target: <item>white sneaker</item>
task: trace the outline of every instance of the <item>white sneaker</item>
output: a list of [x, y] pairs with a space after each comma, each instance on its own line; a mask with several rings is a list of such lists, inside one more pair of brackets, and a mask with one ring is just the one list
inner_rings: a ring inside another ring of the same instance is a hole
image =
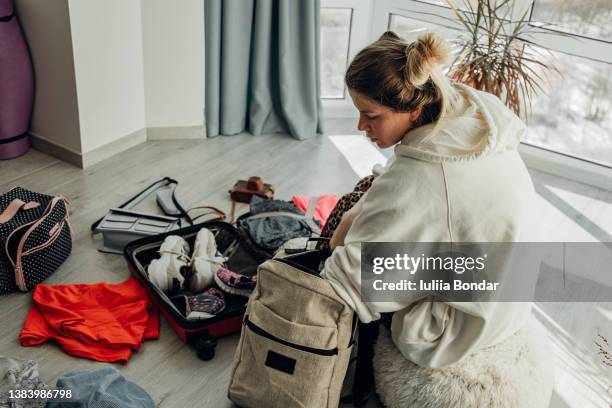
[[195, 241], [191, 264], [192, 272], [189, 283], [189, 288], [194, 291], [201, 291], [210, 286], [213, 282], [215, 273], [222, 266], [226, 259], [218, 254], [214, 234], [209, 230], [203, 227], [198, 233]]
[[185, 278], [182, 272], [182, 268], [189, 268], [189, 244], [180, 236], [171, 235], [166, 237], [159, 250], [161, 257], [152, 261], [149, 265], [147, 270], [150, 281], [163, 291], [167, 291], [173, 289], [185, 288]]

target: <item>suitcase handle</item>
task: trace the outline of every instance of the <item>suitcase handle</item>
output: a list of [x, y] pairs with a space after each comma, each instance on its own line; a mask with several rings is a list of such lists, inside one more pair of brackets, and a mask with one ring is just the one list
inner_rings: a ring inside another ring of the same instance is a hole
[[[177, 200], [175, 194], [175, 190], [179, 182], [169, 177], [165, 177], [153, 183], [116, 208], [128, 210], [139, 203], [150, 194], [155, 191], [164, 186], [173, 184], [174, 186], [172, 193], [172, 201], [181, 214], [187, 221], [191, 225], [193, 225], [193, 221], [187, 212]], [[102, 217], [93, 223], [90, 228], [93, 233], [96, 233], [97, 228], [104, 218]], [[180, 224], [180, 218], [179, 220], [179, 226]]]

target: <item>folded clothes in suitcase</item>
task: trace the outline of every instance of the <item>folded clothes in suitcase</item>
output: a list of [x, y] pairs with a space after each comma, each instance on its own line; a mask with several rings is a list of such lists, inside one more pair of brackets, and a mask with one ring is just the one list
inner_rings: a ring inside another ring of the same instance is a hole
[[212, 318], [201, 320], [188, 320], [185, 315], [185, 311], [181, 309], [181, 305], [174, 303], [171, 299], [176, 299], [176, 295], [189, 293], [165, 293], [151, 282], [148, 277], [147, 268], [151, 261], [159, 257], [158, 251], [165, 238], [170, 235], [177, 235], [183, 237], [192, 248], [197, 234], [203, 227], [211, 230], [215, 236], [217, 248], [227, 259], [226, 264], [228, 268], [247, 276], [256, 274], [258, 266], [270, 257], [268, 253], [257, 248], [250, 240], [248, 236], [227, 222], [219, 221], [210, 221], [159, 235], [143, 238], [129, 243], [126, 247], [124, 252], [130, 271], [147, 289], [152, 299], [182, 340], [196, 348], [199, 357], [205, 360], [211, 359], [214, 355], [214, 349], [217, 338], [241, 331], [242, 318], [249, 298], [225, 293], [225, 299], [226, 305], [224, 310]]

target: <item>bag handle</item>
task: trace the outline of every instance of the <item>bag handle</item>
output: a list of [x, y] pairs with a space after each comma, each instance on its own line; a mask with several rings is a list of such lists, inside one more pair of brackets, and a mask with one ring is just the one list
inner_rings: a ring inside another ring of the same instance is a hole
[[211, 210], [190, 218], [193, 221], [205, 216], [210, 215], [215, 215], [217, 216], [207, 221], [219, 220], [223, 222], [226, 218], [226, 214], [222, 211], [215, 207], [211, 206], [196, 206], [188, 209], [185, 211], [188, 213], [193, 210], [202, 209], [206, 209]]
[[[135, 206], [154, 191], [155, 191], [164, 186], [173, 184], [175, 186], [172, 190], [172, 199], [174, 204], [181, 214], [181, 218], [185, 218], [190, 225], [193, 225], [193, 221], [187, 212], [177, 200], [175, 194], [176, 187], [179, 185], [178, 181], [169, 177], [165, 177], [153, 183], [138, 193], [116, 208], [123, 209], [128, 209]], [[93, 233], [105, 217], [103, 216], [92, 224], [90, 228]], [[180, 224], [180, 218], [179, 220], [179, 226]]]
[[6, 223], [12, 219], [21, 209], [27, 210], [39, 207], [40, 203], [32, 201], [26, 203], [20, 199], [14, 199], [2, 213], [0, 213], [0, 224]]

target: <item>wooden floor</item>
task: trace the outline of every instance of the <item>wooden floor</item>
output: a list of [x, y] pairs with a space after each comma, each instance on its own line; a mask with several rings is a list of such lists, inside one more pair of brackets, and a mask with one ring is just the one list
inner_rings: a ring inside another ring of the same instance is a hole
[[[123, 257], [97, 252], [99, 241], [90, 235], [89, 226], [109, 208], [119, 204], [152, 182], [164, 176], [170, 176], [180, 181], [178, 194], [187, 205], [208, 204], [229, 211], [228, 190], [237, 179], [257, 175], [276, 186], [277, 198], [288, 199], [294, 194], [317, 195], [324, 193], [344, 194], [358, 179], [355, 169], [360, 165], [349, 161], [365, 159], [342, 150], [355, 141], [355, 136], [331, 139], [323, 135], [301, 143], [283, 135], [259, 137], [239, 135], [198, 141], [189, 140], [148, 142], [83, 170], [34, 150], [15, 160], [0, 162], [0, 192], [19, 186], [41, 192], [66, 195], [71, 201], [72, 224], [75, 230], [74, 250], [67, 262], [47, 280], [47, 284], [111, 282], [118, 283], [129, 277]], [[142, 386], [160, 407], [231, 407], [226, 395], [230, 364], [238, 337], [232, 336], [219, 341], [216, 358], [208, 363], [198, 360], [193, 351], [182, 343], [163, 319], [159, 340], [146, 342], [125, 366], [115, 365], [126, 377]], [[612, 337], [612, 305], [603, 303], [559, 304], [538, 304], [536, 314], [551, 335], [555, 348], [551, 353], [551, 363], [557, 367], [557, 384], [552, 407], [603, 407], [612, 399], [606, 390], [612, 383], [612, 366], [606, 371], [599, 362], [593, 342], [598, 332]], [[532, 171], [535, 186], [542, 199], [541, 213], [542, 227], [558, 240], [578, 241], [591, 240], [612, 241], [612, 193]], [[56, 379], [69, 370], [89, 370], [102, 367], [107, 364], [67, 356], [53, 343], [31, 348], [20, 348], [17, 339], [31, 302], [31, 294], [11, 294], [0, 297], [0, 355], [38, 360], [42, 379], [53, 386]]]

